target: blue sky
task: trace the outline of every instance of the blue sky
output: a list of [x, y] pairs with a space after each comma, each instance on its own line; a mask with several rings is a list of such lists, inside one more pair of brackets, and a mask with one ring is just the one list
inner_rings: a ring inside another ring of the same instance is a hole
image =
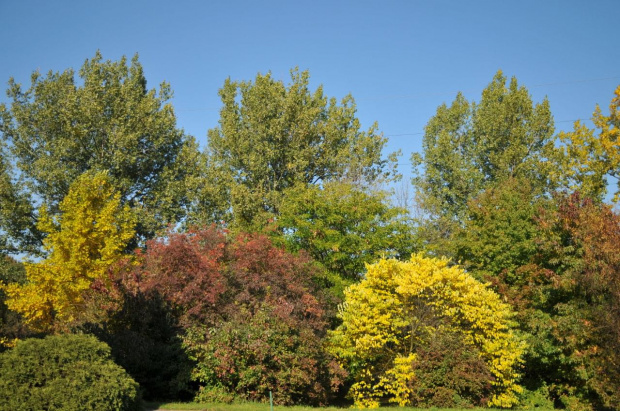
[[[443, 101], [449, 103], [460, 89], [468, 99], [479, 100], [481, 92], [499, 68], [528, 88], [536, 102], [548, 96], [558, 129], [571, 129], [573, 120], [589, 118], [598, 102], [606, 113], [615, 88], [620, 84], [620, 50], [618, 46], [617, 17], [620, 13], [620, 0], [418, 1], [154, 1], [56, 1], [0, 0], [0, 82], [4, 89], [10, 76], [27, 87], [31, 71], [77, 69], [99, 49], [105, 59], [115, 60], [138, 53], [151, 89], [164, 80], [172, 85], [178, 125], [205, 145], [207, 130], [217, 125], [220, 104], [217, 93], [227, 76], [235, 80], [252, 80], [257, 73], [271, 71], [275, 77], [287, 80], [291, 67], [310, 70], [312, 86], [323, 84], [326, 95], [340, 98], [351, 92], [357, 102], [359, 118], [366, 129], [376, 120], [381, 131], [389, 138], [388, 151], [402, 150], [400, 171], [410, 175], [409, 155], [421, 148], [423, 126]], [[8, 100], [2, 92], [0, 102]]]

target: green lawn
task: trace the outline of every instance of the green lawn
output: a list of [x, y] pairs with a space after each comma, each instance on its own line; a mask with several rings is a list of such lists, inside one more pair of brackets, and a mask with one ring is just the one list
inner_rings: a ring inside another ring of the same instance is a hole
[[[270, 411], [270, 404], [259, 403], [223, 404], [176, 403], [147, 403], [147, 410], [180, 410], [209, 411]], [[402, 411], [492, 411], [498, 409], [488, 408], [476, 408], [460, 409], [434, 408], [426, 409], [407, 407], [385, 407], [384, 410], [388, 409]], [[274, 411], [343, 411], [348, 408], [328, 407], [321, 407], [321, 408], [302, 406], [274, 406]]]

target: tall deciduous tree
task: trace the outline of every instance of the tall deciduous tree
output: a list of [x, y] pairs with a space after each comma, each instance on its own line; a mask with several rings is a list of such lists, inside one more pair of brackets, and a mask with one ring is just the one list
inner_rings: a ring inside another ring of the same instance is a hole
[[[137, 228], [140, 235], [149, 237], [156, 230], [181, 217], [187, 202], [184, 179], [195, 167], [199, 153], [195, 141], [177, 128], [173, 108], [168, 102], [173, 95], [168, 83], [162, 83], [158, 91], [148, 89], [142, 67], [136, 54], [129, 65], [124, 56], [118, 61], [104, 61], [98, 51], [93, 59], [87, 60], [79, 71], [79, 80], [72, 69], [59, 73], [49, 72], [45, 77], [37, 72], [32, 74], [30, 87], [25, 90], [11, 78], [7, 93], [12, 102], [9, 106], [0, 105], [0, 132], [6, 145], [0, 165], [1, 180], [8, 188], [2, 191], [1, 231], [8, 236], [14, 249], [25, 250], [32, 241], [22, 238], [28, 231], [36, 232], [36, 216], [26, 202], [32, 197], [47, 204], [51, 213], [56, 215], [60, 203], [77, 177], [88, 170], [107, 171], [113, 185], [120, 193], [122, 202], [141, 210]], [[2, 168], [15, 172], [6, 174]]]
[[207, 154], [211, 177], [216, 181], [215, 185], [227, 189], [205, 194], [203, 201], [208, 202], [215, 197], [223, 211], [231, 211], [236, 224], [247, 227], [258, 217], [278, 213], [283, 190], [299, 184], [306, 185], [345, 180], [359, 184], [369, 184], [393, 174], [394, 158], [385, 159], [382, 154], [386, 139], [377, 133], [377, 126], [373, 125], [368, 131], [362, 131], [355, 115], [356, 108], [352, 96], [347, 96], [338, 104], [335, 98], [327, 99], [320, 85], [314, 92], [309, 89], [309, 73], [292, 70], [290, 85], [276, 80], [269, 74], [256, 76], [255, 80], [238, 82], [226, 80], [220, 92], [223, 105], [220, 115], [219, 127], [210, 130]]
[[[25, 252], [37, 253], [39, 250], [41, 238], [40, 234], [33, 225], [35, 213], [31, 200], [27, 193], [19, 188], [12, 172], [12, 166], [6, 151], [4, 142], [0, 138], [0, 254], [13, 254], [20, 251]], [[3, 107], [0, 106], [0, 113]]]
[[106, 281], [108, 268], [120, 259], [127, 244], [134, 236], [135, 217], [127, 205], [121, 205], [120, 195], [115, 190], [106, 173], [86, 173], [76, 179], [72, 185], [67, 196], [58, 205], [60, 214], [55, 217], [42, 208], [38, 226], [41, 231], [49, 234], [44, 241], [44, 247], [49, 253], [47, 258], [38, 262], [25, 264], [27, 281], [25, 284], [14, 283], [8, 284], [5, 288], [8, 298], [6, 303], [9, 308], [23, 315], [26, 322], [36, 329], [47, 331], [61, 330], [80, 322], [86, 310], [85, 299], [86, 294], [96, 280]]
[[585, 407], [617, 409], [620, 405], [620, 389], [617, 383], [620, 376], [620, 217], [608, 207], [575, 194], [559, 200], [558, 209], [541, 215], [538, 251], [531, 264], [522, 267], [524, 280], [519, 287], [512, 287], [504, 293], [511, 302], [519, 307], [519, 319], [522, 326], [529, 334], [532, 348], [528, 354], [526, 365], [526, 382], [534, 388], [546, 384], [553, 398], [567, 407], [580, 403]]
[[470, 103], [459, 93], [451, 106], [443, 105], [438, 108], [435, 116], [427, 124], [423, 141], [423, 153], [413, 153], [412, 160], [416, 174], [414, 181], [422, 207], [431, 218], [427, 226], [427, 234], [431, 242], [441, 243], [442, 239], [450, 238], [456, 229], [469, 215], [468, 202], [487, 189], [501, 184], [512, 178], [529, 180], [533, 191], [538, 194], [546, 193], [555, 187], [557, 182], [551, 179], [552, 161], [555, 151], [553, 138], [554, 126], [547, 99], [539, 104], [534, 104], [526, 88], [519, 85], [514, 77], [507, 85], [507, 78], [499, 71], [492, 81], [483, 91], [480, 103]]
[[578, 121], [575, 123], [573, 131], [559, 134], [560, 141], [564, 144], [560, 147], [562, 160], [567, 164], [567, 169], [571, 182], [571, 188], [577, 189], [584, 195], [595, 199], [602, 200], [607, 191], [607, 184], [606, 177], [613, 177], [617, 180], [618, 188], [613, 199], [614, 203], [620, 201], [620, 85], [615, 91], [615, 95], [610, 104], [608, 116], [603, 115], [598, 105], [593, 116], [594, 125], [599, 130], [598, 135], [594, 129], [589, 129]]
[[553, 208], [553, 200], [533, 195], [532, 185], [527, 180], [511, 178], [499, 185], [488, 189], [474, 199], [469, 201], [467, 211], [469, 216], [462, 222], [463, 226], [456, 231], [452, 242], [455, 259], [474, 276], [484, 282], [500, 276], [505, 284], [522, 286], [519, 280], [518, 268], [528, 264], [538, 251], [537, 240], [541, 233], [537, 220], [541, 210]]

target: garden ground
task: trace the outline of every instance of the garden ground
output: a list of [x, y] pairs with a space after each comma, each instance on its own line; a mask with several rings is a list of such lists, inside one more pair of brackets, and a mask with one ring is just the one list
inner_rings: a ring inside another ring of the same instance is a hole
[[[146, 403], [146, 410], [151, 411], [184, 411], [188, 410], [197, 411], [270, 411], [270, 407], [268, 403], [251, 403], [229, 404], [172, 403]], [[449, 408], [428, 408], [398, 407], [385, 407], [384, 409], [403, 411], [495, 411], [499, 411], [498, 409], [488, 408], [469, 408], [465, 409]], [[274, 406], [272, 410], [277, 411], [343, 411], [352, 408], [328, 407], [286, 406]], [[537, 408], [538, 411], [544, 411], [540, 408]]]

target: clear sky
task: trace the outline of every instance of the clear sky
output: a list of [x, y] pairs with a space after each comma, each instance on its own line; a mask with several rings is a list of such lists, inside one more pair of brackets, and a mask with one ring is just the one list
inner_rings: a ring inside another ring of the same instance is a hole
[[[149, 0], [64, 1], [0, 0], [0, 81], [4, 89], [10, 76], [28, 87], [31, 71], [77, 69], [99, 49], [105, 59], [115, 60], [138, 53], [151, 89], [164, 80], [172, 85], [178, 125], [205, 145], [207, 130], [217, 125], [220, 104], [217, 92], [227, 77], [237, 80], [252, 80], [257, 73], [271, 71], [276, 78], [287, 80], [291, 67], [310, 70], [312, 86], [323, 84], [326, 95], [340, 98], [351, 92], [357, 102], [359, 117], [365, 129], [377, 120], [380, 130], [389, 138], [388, 151], [403, 150], [399, 169], [406, 175], [410, 174], [409, 158], [412, 151], [420, 151], [423, 127], [441, 103], [450, 103], [459, 89], [469, 100], [479, 100], [481, 92], [499, 68], [528, 88], [536, 102], [548, 96], [558, 129], [571, 129], [573, 119], [589, 119], [597, 102], [607, 111], [614, 90], [620, 83], [620, 46], [618, 32], [619, 0], [543, 0], [327, 1], [169, 1]], [[0, 102], [8, 100], [2, 92]]]

